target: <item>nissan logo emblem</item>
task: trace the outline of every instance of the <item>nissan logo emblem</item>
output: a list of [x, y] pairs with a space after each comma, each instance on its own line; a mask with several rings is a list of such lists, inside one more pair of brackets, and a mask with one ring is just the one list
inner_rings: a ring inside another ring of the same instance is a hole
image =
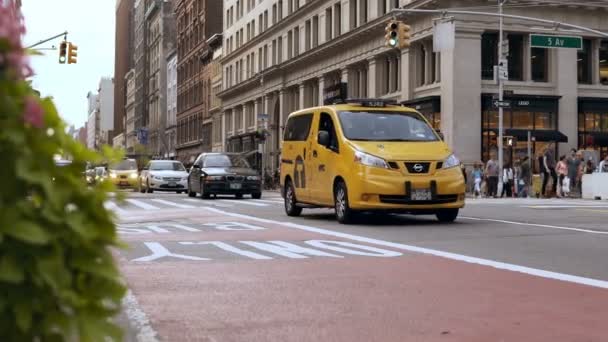
[[413, 170], [418, 173], [421, 173], [422, 172], [424, 168], [423, 165], [419, 164], [415, 164], [413, 167]]

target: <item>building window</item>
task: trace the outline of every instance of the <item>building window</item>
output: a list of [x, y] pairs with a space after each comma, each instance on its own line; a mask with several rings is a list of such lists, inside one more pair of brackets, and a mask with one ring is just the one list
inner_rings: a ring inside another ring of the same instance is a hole
[[368, 1], [366, 0], [359, 0], [360, 4], [360, 15], [359, 22], [361, 25], [367, 22], [368, 20]]
[[314, 16], [312, 19], [312, 48], [314, 48], [318, 46], [319, 42], [319, 20], [318, 16]]
[[271, 65], [276, 65], [277, 63], [277, 43], [276, 39], [272, 41], [272, 53], [271, 58], [272, 60]]
[[357, 27], [358, 12], [357, 11], [357, 2], [359, 2], [355, 0], [351, 0], [349, 3], [350, 9], [350, 17], [349, 15], [350, 21], [350, 25], [349, 29], [353, 29]]
[[278, 19], [279, 21], [283, 19], [283, 1], [281, 0], [279, 0], [278, 5]]
[[294, 56], [295, 56], [299, 55], [300, 51], [299, 46], [300, 48], [300, 31], [299, 27], [295, 27], [293, 31], [294, 39]]
[[498, 64], [497, 54], [498, 34], [496, 33], [489, 33], [487, 32], [482, 34], [481, 50], [482, 56], [482, 69], [481, 71], [482, 75], [482, 79], [487, 80], [494, 80], [494, 66]]
[[283, 62], [283, 40], [282, 36], [279, 36], [278, 39], [278, 45], [277, 52], [278, 56], [277, 57], [277, 61], [279, 64]]
[[260, 47], [258, 53], [258, 70], [261, 71], [263, 70], [263, 49], [264, 48]]
[[261, 33], [264, 31], [263, 21], [264, 19], [263, 14], [260, 14], [258, 20], [259, 21], [258, 23], [259, 29], [258, 27], [258, 32]]
[[548, 82], [548, 56], [547, 49], [541, 48], [531, 48], [531, 75], [532, 81], [537, 82]]
[[427, 80], [428, 81], [426, 77], [427, 75], [426, 71], [427, 67], [427, 61], [428, 55], [427, 57], [428, 52], [424, 44], [419, 44], [418, 55], [419, 64], [418, 73], [418, 86], [422, 86], [427, 84]]
[[310, 19], [305, 22], [305, 38], [304, 36], [305, 49], [303, 50], [307, 51], [311, 49], [312, 28], [312, 27]]
[[326, 9], [326, 14], [325, 19], [326, 17], [326, 22], [325, 33], [326, 41], [331, 41], [329, 40], [333, 39], [332, 33], [333, 27], [333, 19], [332, 8], [330, 7]]
[[277, 23], [277, 4], [274, 4], [272, 8], [272, 23], [273, 25]]
[[524, 36], [517, 34], [509, 34], [508, 37], [509, 47], [508, 64], [509, 80], [521, 81], [523, 80], [524, 52]]
[[341, 10], [341, 4], [337, 3], [334, 8], [334, 37], [340, 36], [342, 31], [341, 26], [342, 15]]
[[608, 40], [602, 40], [600, 44], [599, 59], [599, 67], [600, 79], [600, 83], [604, 85], [608, 85]]
[[287, 55], [288, 59], [291, 59], [293, 56], [293, 32], [290, 30], [288, 33], [287, 43], [288, 45], [288, 49]]
[[381, 16], [382, 15], [387, 13], [387, 10], [386, 1], [381, 1], [383, 0], [379, 1], [378, 2], [378, 12]]
[[264, 30], [268, 29], [268, 11], [266, 11], [268, 10], [264, 11]]
[[592, 41], [589, 39], [583, 39], [583, 48], [578, 51], [577, 65], [578, 73], [578, 83], [583, 84], [591, 84], [592, 82], [591, 72], [592, 60]]
[[268, 58], [268, 45], [264, 45], [264, 49], [263, 64], [263, 68], [265, 69], [267, 68]]

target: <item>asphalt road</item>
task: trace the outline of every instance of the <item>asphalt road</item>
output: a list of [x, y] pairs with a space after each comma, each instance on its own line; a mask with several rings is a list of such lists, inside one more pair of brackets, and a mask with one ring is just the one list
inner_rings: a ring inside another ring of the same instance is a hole
[[331, 210], [320, 209], [306, 210], [300, 218], [287, 218], [278, 193], [266, 193], [262, 200], [224, 198], [207, 200], [174, 194], [130, 194], [125, 203], [110, 202], [107, 206], [117, 213], [120, 233], [132, 248], [119, 254], [121, 266], [133, 293], [129, 317], [135, 330], [165, 341], [297, 341], [305, 340], [358, 341], [519, 341], [605, 341], [602, 318], [608, 316], [608, 201], [495, 199], [470, 200], [454, 224], [441, 224], [432, 217], [397, 215], [364, 215], [358, 224], [345, 226], [336, 223]]

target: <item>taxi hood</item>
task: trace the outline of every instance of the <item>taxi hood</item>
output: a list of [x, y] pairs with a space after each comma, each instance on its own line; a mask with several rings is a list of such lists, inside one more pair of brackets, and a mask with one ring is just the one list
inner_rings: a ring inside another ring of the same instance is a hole
[[348, 141], [356, 150], [377, 156], [387, 160], [397, 160], [401, 161], [412, 160], [428, 161], [445, 159], [452, 153], [447, 145], [442, 141], [405, 142], [401, 141], [397, 142], [369, 141]]

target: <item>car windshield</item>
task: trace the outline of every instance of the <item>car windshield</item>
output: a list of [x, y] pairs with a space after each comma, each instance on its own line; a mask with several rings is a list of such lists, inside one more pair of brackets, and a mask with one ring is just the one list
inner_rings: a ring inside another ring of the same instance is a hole
[[103, 176], [105, 172], [105, 169], [103, 167], [99, 167], [95, 169], [95, 172], [97, 176]]
[[246, 160], [239, 155], [229, 155], [220, 154], [216, 155], [210, 155], [205, 157], [203, 167], [207, 168], [220, 167], [229, 167], [248, 168], [250, 167]]
[[150, 165], [150, 170], [153, 171], [186, 171], [182, 163], [181, 162], [167, 161], [162, 161], [160, 162], [152, 162]]
[[371, 112], [363, 111], [340, 111], [339, 116], [340, 122], [344, 133], [347, 139], [358, 141], [437, 141], [438, 137], [421, 116], [420, 114], [413, 112], [385, 112], [375, 111]]
[[126, 159], [128, 160], [124, 160], [117, 164], [110, 167], [110, 169], [115, 170], [137, 170], [137, 164], [135, 160], [134, 160]]

